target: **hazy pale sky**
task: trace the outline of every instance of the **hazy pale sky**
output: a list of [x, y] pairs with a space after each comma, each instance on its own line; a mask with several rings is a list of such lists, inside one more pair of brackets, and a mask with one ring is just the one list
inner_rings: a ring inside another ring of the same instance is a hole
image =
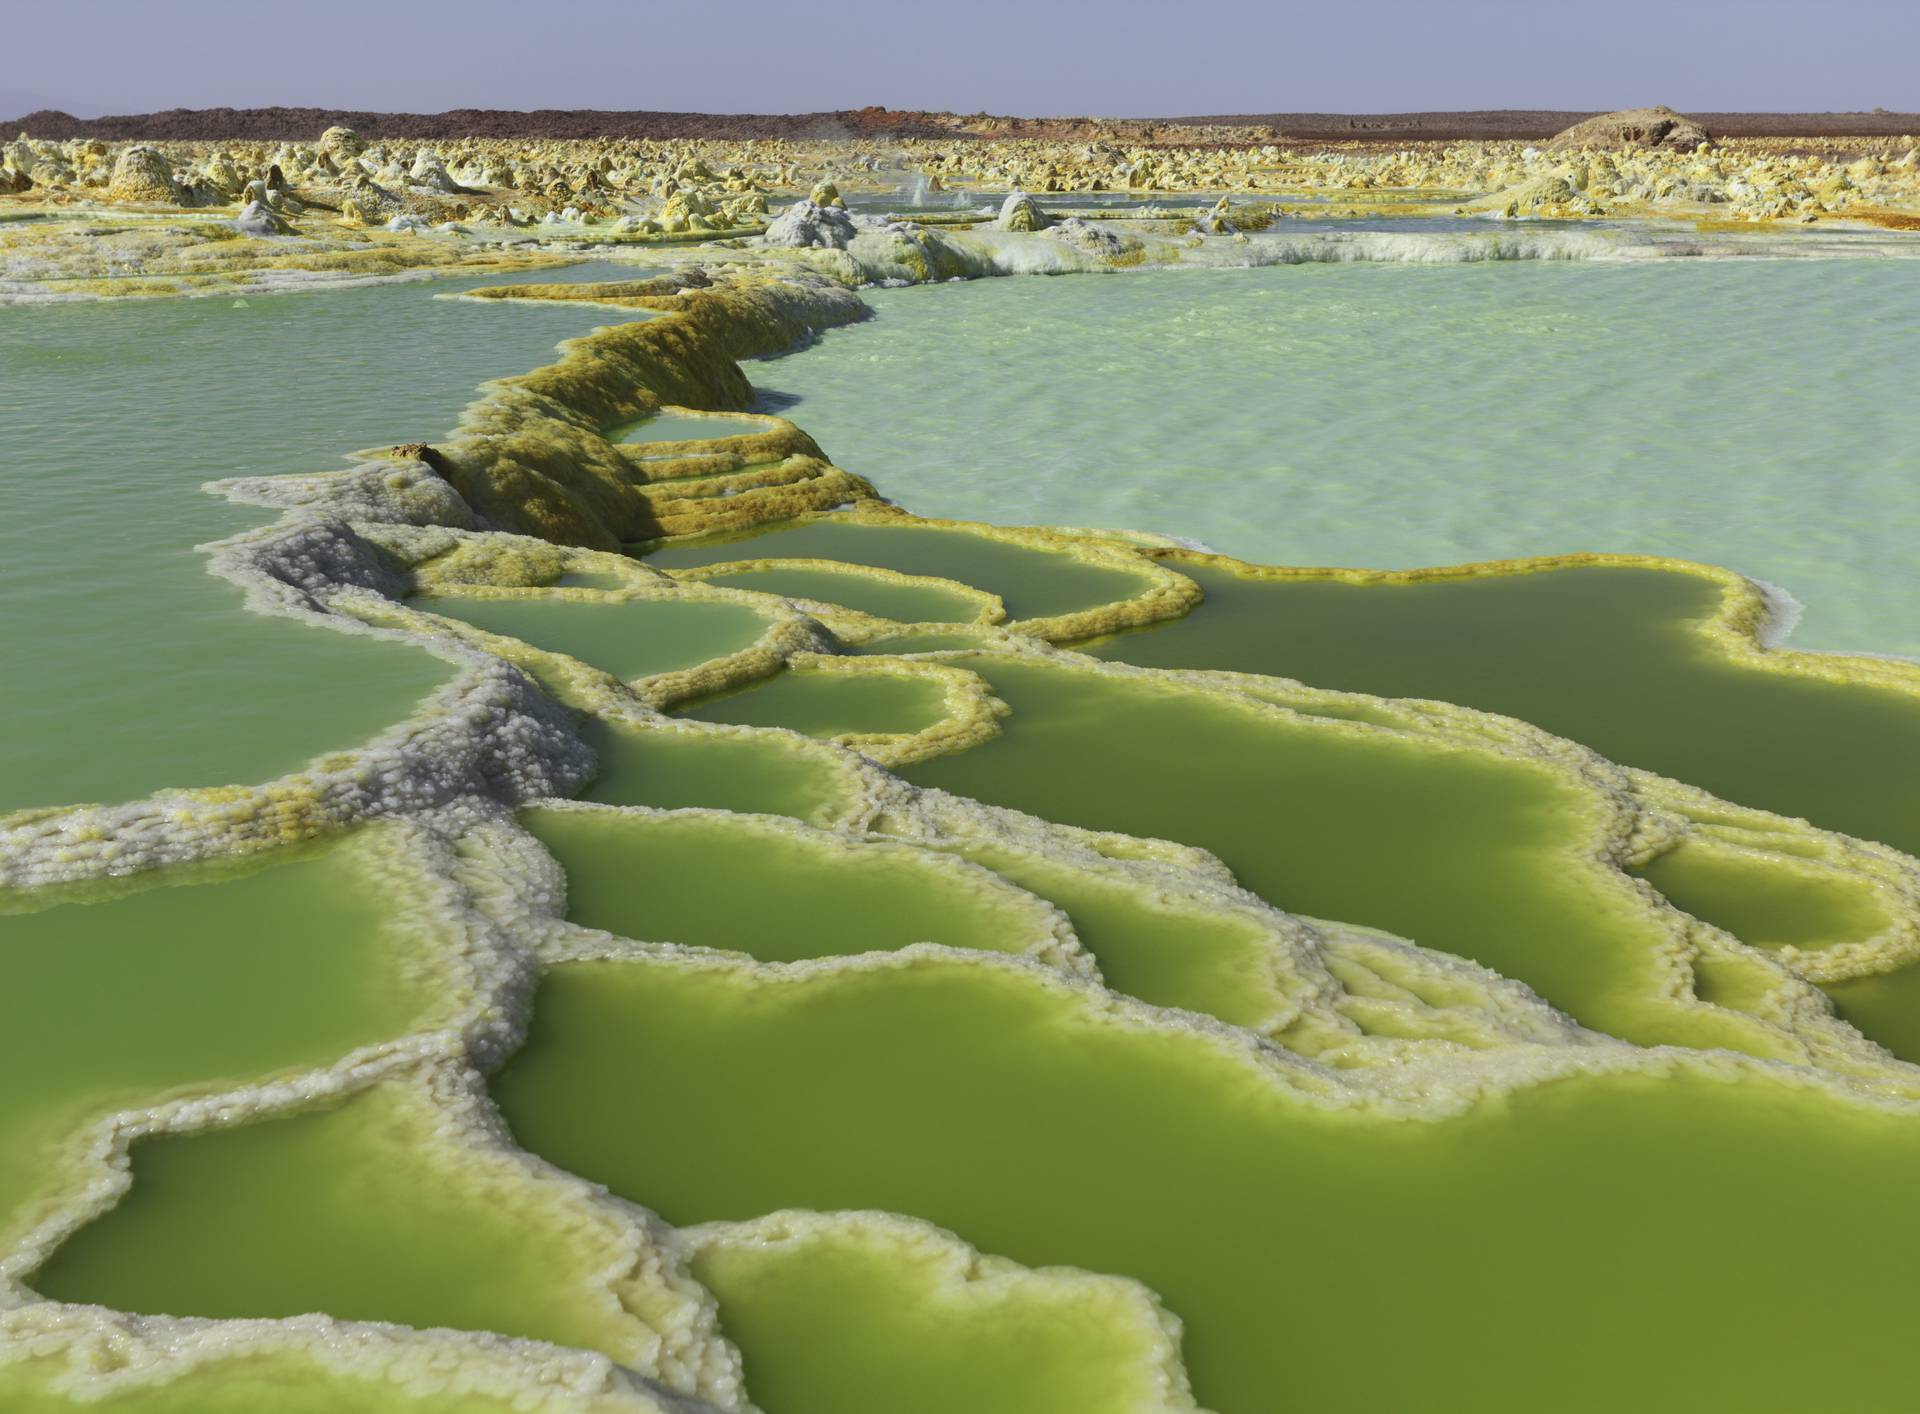
[[471, 0], [456, 4], [401, 0], [99, 0], [83, 5], [22, 0], [0, 26], [0, 116], [51, 106], [86, 116], [173, 107], [303, 105], [393, 111], [535, 107], [788, 112], [879, 105], [1034, 115], [1174, 116], [1208, 113], [1530, 107], [1611, 108], [1663, 102], [1684, 110], [1920, 110], [1920, 0], [1607, 0], [1599, 5], [1550, 0], [946, 0]]

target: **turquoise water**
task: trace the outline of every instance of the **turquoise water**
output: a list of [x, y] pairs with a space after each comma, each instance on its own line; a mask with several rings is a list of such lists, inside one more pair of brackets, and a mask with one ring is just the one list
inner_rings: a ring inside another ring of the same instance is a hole
[[847, 467], [920, 514], [1149, 529], [1197, 539], [1223, 552], [1267, 562], [1398, 567], [1586, 550], [1654, 552], [1719, 563], [1785, 588], [1807, 605], [1798, 645], [1920, 654], [1920, 482], [1913, 477], [1920, 419], [1912, 372], [1920, 362], [1920, 264], [1890, 260], [1674, 262], [1319, 265], [1240, 271], [1143, 272], [1108, 278], [999, 280], [868, 292], [875, 319], [827, 333], [806, 352], [749, 367], [757, 385]]
[[[259, 781], [296, 767], [320, 751], [352, 745], [399, 720], [452, 670], [407, 646], [361, 639], [247, 613], [237, 588], [211, 576], [194, 545], [274, 520], [275, 512], [234, 505], [196, 489], [211, 478], [336, 469], [351, 449], [445, 436], [482, 380], [521, 372], [548, 360], [555, 342], [615, 318], [605, 309], [435, 299], [435, 294], [501, 282], [496, 276], [274, 296], [0, 308], [0, 402], [7, 420], [0, 550], [0, 808], [137, 798], [161, 787]], [[597, 267], [579, 266], [530, 278], [589, 279]]]

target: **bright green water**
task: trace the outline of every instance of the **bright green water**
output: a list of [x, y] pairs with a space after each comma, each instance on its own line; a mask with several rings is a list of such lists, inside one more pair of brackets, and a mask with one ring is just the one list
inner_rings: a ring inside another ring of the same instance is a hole
[[193, 866], [164, 870], [129, 881], [29, 895], [0, 895], [0, 968], [6, 979], [7, 1023], [0, 1027], [0, 1070], [9, 1080], [0, 1093], [0, 1230], [23, 1201], [44, 1190], [53, 1172], [49, 1148], [72, 1138], [87, 1122], [116, 1110], [331, 1063], [359, 1046], [405, 1034], [435, 1011], [434, 976], [418, 955], [421, 947], [384, 920], [393, 903], [387, 887], [371, 885], [352, 848], [284, 852], [244, 866]]
[[321, 1310], [340, 1318], [500, 1332], [591, 1348], [607, 1346], [613, 1316], [594, 1298], [592, 1278], [606, 1254], [582, 1249], [563, 1212], [505, 1202], [455, 1156], [434, 1149], [418, 1110], [377, 1089], [336, 1107], [199, 1135], [146, 1140], [134, 1147], [134, 1187], [117, 1207], [64, 1244], [32, 1283], [55, 1299], [103, 1303], [128, 1311], [219, 1317], [289, 1316]]
[[1713, 1022], [1680, 1014], [1656, 998], [1658, 928], [1583, 857], [1591, 847], [1579, 792], [1542, 769], [1477, 753], [1438, 753], [1422, 744], [1279, 715], [1265, 718], [1197, 691], [977, 656], [965, 660], [1013, 710], [997, 737], [970, 750], [903, 769], [908, 779], [1071, 824], [1177, 840], [1214, 851], [1246, 886], [1287, 911], [1375, 926], [1475, 960], [1522, 981], [1587, 1024], [1634, 1040], [1726, 1044]]
[[[649, 964], [592, 963], [556, 968], [541, 986], [530, 1043], [495, 1086], [520, 1141], [680, 1223], [798, 1208], [910, 1211], [1028, 1265], [1066, 1263], [1145, 1279], [1186, 1323], [1185, 1353], [1201, 1402], [1226, 1414], [1277, 1409], [1520, 1411], [1899, 1409], [1908, 1396], [1897, 1350], [1920, 1285], [1920, 1228], [1899, 1221], [1920, 1155], [1920, 1131], [1905, 1119], [1845, 1107], [1758, 1076], [1739, 1084], [1694, 1077], [1564, 1080], [1441, 1124], [1371, 1121], [1288, 1100], [1251, 1069], [1187, 1035], [1126, 1031], [1017, 976], [961, 963], [778, 984]], [[803, 1362], [810, 1321], [777, 1323], [766, 1360]]]
[[851, 1410], [908, 1411], [918, 1414], [1060, 1414], [1064, 1411], [1122, 1411], [1140, 1407], [1156, 1372], [1141, 1365], [1138, 1331], [1089, 1299], [1084, 1289], [1056, 1293], [1032, 1284], [1014, 1293], [963, 1285], [931, 1258], [872, 1237], [835, 1233], [766, 1244], [737, 1244], [705, 1250], [694, 1262], [694, 1274], [722, 1301], [723, 1331], [744, 1349], [748, 1387], [758, 1406], [786, 1414], [847, 1414]]
[[1920, 1063], [1920, 966], [1909, 965], [1892, 973], [1825, 985], [1824, 989], [1839, 1015], [1895, 1055], [1910, 1062]]
[[985, 846], [964, 850], [967, 856], [1059, 906], [1068, 915], [1082, 944], [1093, 954], [1108, 987], [1156, 1005], [1199, 1011], [1237, 1025], [1257, 1026], [1271, 1017], [1282, 1003], [1269, 953], [1272, 944], [1255, 928], [1197, 912], [1187, 912], [1143, 899], [1138, 889], [1001, 849]]
[[1653, 861], [1639, 873], [1678, 906], [1755, 946], [1814, 949], [1871, 938], [1892, 926], [1893, 920], [1865, 885], [1841, 878], [1822, 878], [1792, 869], [1792, 860], [1780, 861], [1782, 868], [1771, 868], [1767, 862], [1683, 844]]
[[1516, 716], [1591, 746], [1611, 759], [1688, 781], [1735, 802], [1808, 818], [1827, 827], [1920, 852], [1920, 789], [1888, 788], [1907, 763], [1920, 761], [1920, 697], [1731, 665], [1691, 630], [1719, 604], [1719, 588], [1695, 576], [1647, 569], [1579, 568], [1487, 579], [1376, 585], [1250, 580], [1222, 570], [1194, 570], [1208, 599], [1185, 620], [1096, 643], [1094, 654], [1154, 666], [1199, 666], [1267, 673], [1386, 696], [1431, 697]]
[[162, 787], [266, 780], [326, 750], [350, 746], [401, 719], [450, 669], [407, 647], [246, 614], [237, 588], [209, 576], [193, 546], [275, 518], [271, 512], [233, 505], [197, 491], [208, 478], [334, 469], [351, 449], [445, 436], [480, 382], [547, 362], [556, 341], [608, 321], [607, 311], [547, 305], [512, 310], [433, 294], [499, 281], [495, 276], [303, 294], [248, 295], [243, 308], [215, 298], [0, 308], [0, 382], [7, 410], [6, 509], [0, 535], [0, 808], [135, 798]]
[[598, 757], [598, 768], [584, 798], [609, 804], [641, 804], [666, 809], [701, 807], [787, 815], [809, 820], [839, 804], [844, 788], [832, 767], [779, 741], [734, 734], [627, 730], [592, 720], [582, 730]]
[[947, 861], [903, 848], [857, 848], [708, 816], [634, 817], [590, 811], [533, 811], [523, 814], [523, 823], [557, 858], [567, 873], [567, 917], [576, 923], [641, 940], [741, 951], [766, 962], [892, 950], [923, 941], [974, 949], [1019, 953], [1045, 936], [1032, 908], [987, 887], [991, 883], [942, 866]]
[[889, 673], [860, 673], [790, 670], [736, 691], [704, 699], [685, 709], [687, 714], [704, 720], [760, 726], [783, 726], [822, 739], [850, 733], [913, 733], [934, 725], [945, 716], [944, 694], [938, 681]]
[[509, 1414], [517, 1407], [511, 1398], [420, 1388], [424, 1381], [406, 1385], [360, 1379], [324, 1368], [317, 1360], [287, 1355], [224, 1359], [194, 1368], [162, 1385], [76, 1399], [49, 1389], [60, 1366], [28, 1362], [0, 1367], [0, 1400], [11, 1414], [260, 1414], [269, 1410], [274, 1414]]
[[684, 668], [749, 648], [767, 628], [767, 621], [746, 605], [678, 598], [592, 602], [555, 598], [502, 599], [437, 596], [416, 600], [413, 606], [574, 658], [628, 681]]
[[847, 572], [798, 568], [776, 568], [715, 577], [713, 581], [724, 586], [830, 603], [901, 622], [960, 623], [975, 621], [981, 611], [979, 601], [933, 584], [903, 584]]
[[1808, 606], [1799, 640], [1809, 646], [1920, 653], [1920, 487], [1910, 473], [1920, 414], [1908, 376], [1920, 327], [1920, 263], [1876, 260], [1318, 266], [1216, 272], [1142, 272], [1114, 279], [1008, 279], [864, 293], [878, 317], [826, 333], [804, 352], [755, 367], [756, 382], [844, 465], [918, 513], [1013, 523], [1136, 527], [1192, 537], [1241, 558], [1273, 563], [1403, 567], [1585, 550], [1643, 551], [1719, 563], [1788, 588]]
[[930, 527], [865, 525], [818, 521], [754, 536], [662, 548], [646, 554], [648, 563], [662, 569], [702, 566], [742, 559], [776, 557], [829, 559], [893, 569], [900, 573], [950, 578], [1001, 596], [1011, 620], [1043, 617], [1090, 608], [1137, 595], [1146, 585], [1140, 576], [1085, 563], [1065, 554], [1004, 542], [962, 531]]
[[[1869, 890], [1841, 879], [1809, 880], [1804, 872], [1775, 872], [1762, 863], [1683, 845], [1653, 861], [1641, 874], [1678, 906], [1756, 946], [1792, 945], [1807, 950], [1873, 938], [1893, 922]], [[1868, 1037], [1904, 1060], [1920, 1063], [1920, 967], [1909, 965], [1894, 972], [1823, 985], [1838, 1014]]]

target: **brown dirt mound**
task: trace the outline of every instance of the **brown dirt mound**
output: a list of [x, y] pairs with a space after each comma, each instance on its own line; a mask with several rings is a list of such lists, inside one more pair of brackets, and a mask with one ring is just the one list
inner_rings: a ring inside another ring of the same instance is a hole
[[1685, 152], [1690, 151], [1711, 140], [1707, 129], [1698, 122], [1663, 105], [1655, 107], [1614, 111], [1574, 124], [1555, 136], [1549, 145], [1554, 149], [1601, 148], [1657, 148]]
[[[1224, 114], [1180, 118], [1169, 121], [1192, 125], [1257, 125], [1269, 127], [1295, 141], [1411, 144], [1429, 142], [1513, 140], [1535, 142], [1548, 140], [1574, 124], [1605, 115], [1591, 110], [1474, 110], [1357, 114], [1310, 113]], [[1896, 137], [1920, 132], [1920, 114], [1877, 109], [1870, 112], [1700, 112], [1692, 117], [1720, 138], [1796, 137]]]

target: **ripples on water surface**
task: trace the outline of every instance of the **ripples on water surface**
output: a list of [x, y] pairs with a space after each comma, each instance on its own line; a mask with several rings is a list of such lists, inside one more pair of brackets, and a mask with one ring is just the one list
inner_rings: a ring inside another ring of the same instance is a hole
[[868, 293], [878, 317], [753, 371], [836, 460], [920, 514], [1155, 529], [1262, 562], [1399, 567], [1584, 550], [1653, 552], [1724, 564], [1787, 589], [1807, 605], [1795, 643], [1818, 647], [1920, 653], [1920, 565], [1911, 552], [1920, 528], [1920, 404], [1911, 382], [1920, 354], [1920, 264], [1889, 260], [1721, 262], [1678, 260], [1645, 264], [1331, 265], [1220, 272], [1150, 272], [1103, 279], [1014, 279]]

